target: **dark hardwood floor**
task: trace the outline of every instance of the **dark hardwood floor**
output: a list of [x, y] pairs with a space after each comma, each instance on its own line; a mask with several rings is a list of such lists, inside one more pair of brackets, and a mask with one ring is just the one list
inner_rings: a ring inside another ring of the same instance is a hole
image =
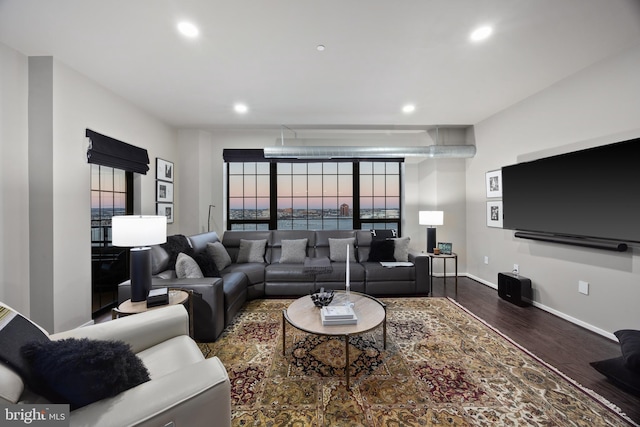
[[[640, 397], [628, 393], [616, 387], [588, 364], [592, 361], [596, 361], [620, 356], [620, 345], [615, 342], [535, 307], [519, 307], [499, 298], [496, 290], [466, 277], [458, 277], [458, 295], [455, 294], [454, 278], [448, 278], [445, 287], [442, 278], [434, 278], [433, 295], [451, 297], [467, 309], [504, 334], [508, 337], [583, 386], [594, 391], [618, 407], [637, 423], [640, 423]], [[111, 314], [95, 319], [96, 323], [111, 320]]]
[[616, 387], [589, 365], [589, 362], [621, 356], [620, 347], [618, 343], [535, 307], [519, 307], [499, 298], [496, 290], [466, 277], [458, 277], [458, 296], [455, 295], [454, 278], [447, 278], [445, 288], [442, 278], [434, 278], [433, 295], [451, 297], [467, 309], [534, 354], [583, 386], [594, 391], [618, 407], [637, 423], [640, 423], [640, 397], [628, 393]]

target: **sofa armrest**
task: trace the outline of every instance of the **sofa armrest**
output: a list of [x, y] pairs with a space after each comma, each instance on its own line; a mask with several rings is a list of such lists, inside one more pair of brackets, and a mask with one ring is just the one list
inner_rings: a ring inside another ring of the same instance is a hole
[[102, 400], [78, 409], [71, 413], [71, 425], [76, 426], [160, 426], [173, 424], [177, 426], [209, 426], [213, 423], [217, 426], [231, 426], [230, 383], [226, 370], [218, 358], [214, 357], [184, 367], [162, 377], [154, 379], [110, 398]]
[[[224, 306], [223, 279], [219, 277], [206, 277], [202, 278], [178, 278], [168, 279], [152, 278], [152, 288], [160, 288], [164, 287], [181, 289], [193, 291], [192, 301], [193, 305], [193, 313], [194, 317], [193, 322], [195, 339], [208, 342], [213, 342], [222, 332], [224, 328]], [[118, 285], [118, 302], [119, 304], [131, 297], [131, 286], [129, 280]]]
[[118, 340], [123, 341], [131, 346], [133, 352], [136, 353], [177, 336], [189, 334], [189, 325], [188, 314], [183, 305], [174, 305], [160, 308], [142, 313], [119, 318], [111, 321], [92, 325], [54, 334], [49, 337], [55, 340], [69, 338], [86, 338], [104, 340]]
[[416, 271], [415, 270], [416, 278], [416, 295], [428, 295], [429, 293], [430, 276], [429, 267], [429, 256], [418, 251], [409, 250], [408, 260], [414, 264]]

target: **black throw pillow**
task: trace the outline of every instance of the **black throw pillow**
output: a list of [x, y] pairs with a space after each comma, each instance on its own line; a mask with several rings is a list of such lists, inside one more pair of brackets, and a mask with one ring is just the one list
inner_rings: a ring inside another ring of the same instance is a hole
[[149, 374], [143, 363], [131, 350], [128, 344], [120, 341], [110, 341], [70, 338], [56, 341], [40, 342], [35, 341], [24, 345], [21, 350], [22, 355], [29, 365], [32, 377], [36, 382], [31, 386], [34, 391], [54, 403], [69, 403], [72, 410], [118, 394], [149, 380]]
[[30, 342], [46, 342], [50, 341], [49, 337], [40, 329], [34, 324], [20, 314], [9, 308], [0, 305], [0, 361], [9, 368], [17, 373], [28, 386], [32, 385], [33, 381], [30, 375], [29, 365], [23, 358], [20, 350], [23, 345]]
[[627, 368], [623, 356], [619, 357], [590, 363], [591, 366], [604, 375], [613, 383], [617, 386], [636, 395], [640, 396], [640, 374], [637, 373]]
[[186, 236], [179, 234], [175, 235], [167, 236], [167, 242], [159, 246], [161, 246], [168, 253], [169, 257], [168, 263], [166, 269], [171, 270], [175, 270], [175, 266], [177, 257], [180, 253], [184, 253], [192, 257], [193, 250]]
[[640, 374], [640, 331], [636, 330], [621, 330], [614, 332], [620, 343], [622, 355], [625, 362], [625, 366], [629, 369], [639, 374]]
[[204, 277], [221, 277], [220, 273], [217, 267], [213, 258], [205, 251], [193, 255], [192, 257], [196, 262], [200, 268], [202, 272]]
[[394, 229], [371, 229], [370, 232], [371, 232], [372, 240], [385, 240], [398, 237], [397, 235], [397, 231]]
[[393, 240], [373, 240], [371, 243], [368, 261], [371, 262], [391, 262], [395, 261], [394, 255], [395, 245]]

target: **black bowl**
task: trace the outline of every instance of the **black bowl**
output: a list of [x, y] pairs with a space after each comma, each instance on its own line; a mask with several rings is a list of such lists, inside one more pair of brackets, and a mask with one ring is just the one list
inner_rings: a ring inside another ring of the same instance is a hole
[[330, 291], [318, 292], [310, 294], [311, 298], [313, 302], [316, 307], [320, 307], [329, 305], [332, 301], [334, 296], [334, 290], [328, 290]]

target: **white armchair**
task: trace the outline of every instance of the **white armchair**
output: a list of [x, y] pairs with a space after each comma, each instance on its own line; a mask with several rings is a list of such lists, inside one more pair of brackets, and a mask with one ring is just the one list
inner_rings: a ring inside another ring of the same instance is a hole
[[[143, 362], [150, 374], [150, 380], [115, 396], [84, 406], [70, 413], [70, 426], [112, 426], [116, 427], [131, 426], [231, 426], [230, 383], [225, 368], [217, 357], [205, 359], [197, 345], [188, 335], [188, 315], [183, 306], [179, 305], [125, 317], [107, 322], [50, 335], [51, 340], [70, 338], [82, 338], [125, 341]], [[19, 376], [4, 366], [0, 365], [0, 403], [45, 403], [41, 397], [29, 392], [24, 386]]]

